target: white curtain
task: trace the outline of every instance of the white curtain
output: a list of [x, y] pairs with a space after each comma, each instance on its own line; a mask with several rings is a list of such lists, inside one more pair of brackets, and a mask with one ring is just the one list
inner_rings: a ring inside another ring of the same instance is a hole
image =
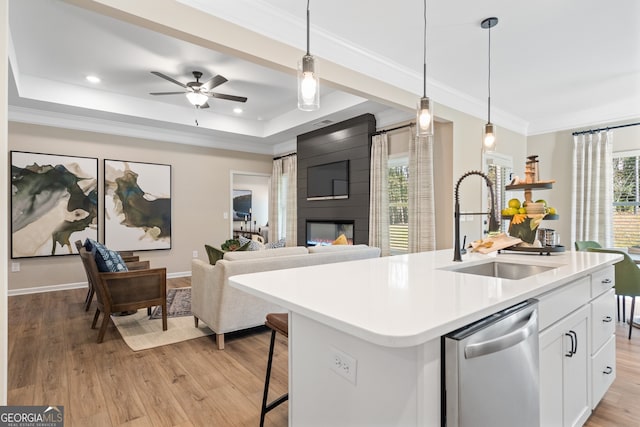
[[418, 252], [435, 250], [435, 214], [433, 172], [433, 137], [419, 137], [412, 134], [409, 146], [409, 181], [408, 186], [409, 236], [409, 253]]
[[388, 142], [387, 133], [382, 134], [373, 136], [371, 154], [370, 189], [369, 230], [369, 245], [381, 248], [381, 256], [390, 256], [389, 227], [388, 177]]
[[273, 242], [285, 237], [287, 246], [297, 246], [297, 155], [294, 154], [283, 158], [273, 160], [271, 187], [271, 193], [269, 215], [269, 240]]
[[606, 131], [593, 134], [574, 135], [573, 169], [572, 216], [571, 241], [593, 240], [598, 242], [604, 247], [612, 247], [613, 182], [612, 153], [613, 131]]

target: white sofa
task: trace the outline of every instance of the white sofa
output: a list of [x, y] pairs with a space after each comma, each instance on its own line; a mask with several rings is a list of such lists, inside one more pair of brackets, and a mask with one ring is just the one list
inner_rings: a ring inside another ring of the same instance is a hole
[[211, 265], [207, 262], [197, 259], [192, 260], [192, 300], [191, 304], [196, 327], [200, 319], [215, 332], [218, 349], [224, 349], [224, 334], [257, 326], [264, 324], [266, 315], [272, 312], [285, 312], [283, 308], [234, 288], [229, 285], [228, 278], [235, 275], [355, 260], [379, 257], [381, 249], [364, 245], [316, 247], [289, 247], [257, 251], [243, 251], [226, 253], [224, 258]]

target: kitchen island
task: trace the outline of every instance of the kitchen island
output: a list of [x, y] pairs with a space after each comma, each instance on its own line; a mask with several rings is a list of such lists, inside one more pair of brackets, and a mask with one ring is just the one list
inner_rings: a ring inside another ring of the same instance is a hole
[[[289, 426], [359, 425], [376, 426], [440, 426], [441, 336], [468, 324], [528, 299], [558, 294], [562, 296], [540, 306], [540, 330], [590, 302], [585, 293], [590, 293], [589, 279], [618, 261], [618, 255], [581, 252], [568, 252], [551, 256], [499, 254], [466, 254], [462, 263], [452, 261], [452, 250], [447, 250], [235, 276], [230, 279], [232, 286], [280, 305], [289, 312]], [[494, 260], [540, 265], [554, 268], [519, 280], [512, 280], [455, 272], [456, 268]], [[564, 304], [562, 297], [580, 302]]]

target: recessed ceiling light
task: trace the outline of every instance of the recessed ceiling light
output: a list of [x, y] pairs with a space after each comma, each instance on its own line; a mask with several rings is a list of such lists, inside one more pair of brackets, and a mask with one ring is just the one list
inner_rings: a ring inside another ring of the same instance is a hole
[[86, 75], [86, 80], [92, 83], [97, 84], [95, 83], [100, 83], [101, 79], [99, 77], [92, 75], [88, 75], [87, 77]]
[[234, 113], [239, 114], [243, 112], [243, 109], [239, 107], [235, 107], [233, 110]]

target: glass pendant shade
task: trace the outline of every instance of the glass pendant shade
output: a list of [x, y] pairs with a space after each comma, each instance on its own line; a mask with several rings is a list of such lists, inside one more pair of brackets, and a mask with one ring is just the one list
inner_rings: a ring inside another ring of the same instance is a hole
[[320, 88], [317, 70], [317, 64], [315, 58], [311, 55], [307, 54], [298, 62], [298, 109], [305, 111], [313, 111], [319, 109], [320, 103]]
[[495, 132], [495, 126], [491, 123], [487, 123], [484, 128], [483, 145], [485, 151], [493, 151], [495, 148], [496, 137]]
[[198, 92], [190, 92], [185, 95], [191, 104], [197, 107], [204, 105], [207, 101], [208, 100], [208, 96]]
[[433, 136], [433, 118], [434, 117], [432, 104], [428, 97], [422, 97], [418, 102], [416, 115], [417, 133], [418, 136]]

